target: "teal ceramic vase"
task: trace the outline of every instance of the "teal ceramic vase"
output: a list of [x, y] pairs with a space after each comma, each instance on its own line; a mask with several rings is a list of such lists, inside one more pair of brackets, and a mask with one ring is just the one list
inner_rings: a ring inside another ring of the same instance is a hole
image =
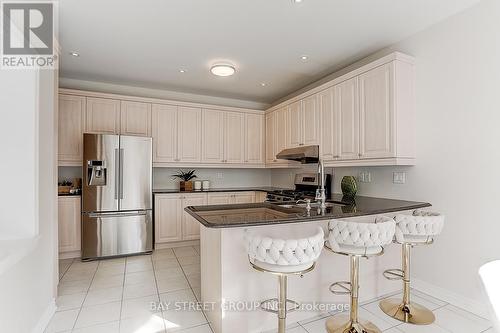
[[357, 192], [357, 185], [356, 180], [354, 176], [344, 176], [342, 179], [341, 184], [341, 188], [343, 195], [347, 198], [354, 198]]

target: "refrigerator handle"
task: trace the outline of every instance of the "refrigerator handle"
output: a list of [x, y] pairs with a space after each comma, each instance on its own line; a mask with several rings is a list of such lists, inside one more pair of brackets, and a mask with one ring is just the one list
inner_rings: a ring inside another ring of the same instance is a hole
[[115, 188], [114, 199], [117, 200], [119, 199], [119, 191], [120, 181], [119, 183], [120, 166], [119, 168], [120, 162], [119, 153], [119, 149], [115, 149], [114, 151], [115, 159], [114, 164], [115, 162], [115, 178], [114, 176], [115, 182]]
[[123, 173], [124, 155], [124, 149], [122, 148], [120, 148], [120, 152], [119, 175], [119, 187], [120, 199], [123, 199]]

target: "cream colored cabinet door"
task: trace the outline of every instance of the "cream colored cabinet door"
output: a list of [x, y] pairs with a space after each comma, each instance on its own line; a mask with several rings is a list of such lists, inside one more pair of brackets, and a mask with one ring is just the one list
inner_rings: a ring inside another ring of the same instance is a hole
[[338, 118], [334, 109], [334, 88], [332, 87], [320, 92], [318, 95], [318, 100], [320, 111], [320, 154], [322, 159], [326, 161], [339, 158], [339, 150], [338, 139], [339, 133]]
[[183, 240], [194, 240], [200, 238], [200, 222], [184, 211], [184, 208], [190, 206], [202, 206], [207, 205], [207, 194], [186, 194], [183, 198], [183, 204], [182, 230]]
[[320, 141], [320, 108], [318, 104], [318, 94], [306, 97], [302, 102], [302, 113], [303, 121], [302, 119], [303, 127], [302, 144], [307, 145], [319, 145]]
[[[275, 111], [276, 115], [275, 122], [276, 122], [275, 139], [275, 151], [274, 155], [276, 155], [283, 150], [287, 148], [287, 135], [289, 131], [287, 127], [287, 123], [288, 111], [286, 107]], [[282, 160], [275, 161], [285, 163], [288, 161]]]
[[120, 120], [121, 124], [120, 135], [143, 136], [151, 136], [151, 103], [146, 103], [127, 101], [121, 101]]
[[183, 162], [201, 162], [201, 136], [202, 116], [202, 112], [200, 108], [184, 107], [179, 107], [177, 116], [178, 122], [178, 128], [177, 132], [178, 140], [178, 161]]
[[255, 192], [251, 191], [252, 192], [236, 192], [231, 194], [232, 198], [232, 203], [237, 204], [255, 203]]
[[394, 72], [394, 64], [390, 63], [371, 70], [359, 76], [360, 112], [360, 158], [379, 158], [394, 157], [394, 107], [393, 102], [394, 82], [393, 78]]
[[302, 101], [298, 101], [293, 103], [288, 106], [287, 119], [288, 129], [287, 134], [287, 148], [292, 148], [304, 145], [303, 138], [303, 114]]
[[58, 237], [59, 251], [60, 253], [64, 252], [79, 251], [81, 250], [81, 201], [80, 197], [70, 196], [58, 198]]
[[255, 202], [257, 203], [261, 203], [266, 201], [267, 197], [267, 192], [264, 192], [258, 191], [256, 192], [255, 193]]
[[167, 105], [153, 104], [152, 109], [152, 125], [153, 147], [153, 162], [162, 163], [175, 162], [179, 160], [177, 156], [177, 132], [178, 128], [177, 123], [177, 106]]
[[112, 134], [119, 134], [120, 130], [120, 101], [118, 100], [102, 98], [92, 98], [88, 97], [86, 103], [85, 128], [85, 132], [91, 133]]
[[183, 211], [182, 196], [178, 194], [155, 194], [155, 201], [154, 221], [155, 231], [155, 243], [160, 243], [176, 241], [180, 241], [183, 239], [182, 228]]
[[266, 148], [265, 159], [266, 164], [270, 164], [276, 161], [275, 153], [276, 137], [276, 128], [275, 124], [276, 112], [272, 112], [265, 115], [265, 144]]
[[245, 159], [245, 116], [243, 113], [235, 112], [225, 112], [224, 117], [225, 117], [224, 124], [225, 122], [224, 131], [224, 163], [233, 163], [240, 164], [244, 163]]
[[340, 159], [345, 160], [359, 159], [359, 127], [358, 80], [356, 77], [334, 86], [334, 113], [338, 120], [338, 126], [334, 128], [338, 134], [337, 140], [339, 155]]
[[208, 193], [208, 195], [207, 199], [208, 205], [226, 205], [231, 204], [231, 195], [225, 192], [220, 192], [222, 193]]
[[82, 162], [83, 146], [83, 138], [82, 134], [84, 126], [84, 118], [86, 101], [85, 97], [60, 94], [59, 98], [58, 133], [58, 157], [59, 165], [75, 165], [80, 166]]
[[262, 164], [264, 161], [264, 116], [257, 114], [245, 114], [245, 156], [244, 162], [252, 164]]
[[204, 109], [202, 115], [202, 143], [203, 147], [202, 152], [202, 162], [207, 163], [224, 163], [224, 111]]

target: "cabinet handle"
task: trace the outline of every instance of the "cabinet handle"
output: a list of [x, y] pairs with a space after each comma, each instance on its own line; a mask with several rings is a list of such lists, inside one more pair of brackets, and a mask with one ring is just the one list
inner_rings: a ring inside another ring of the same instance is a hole
[[277, 159], [274, 159], [273, 162], [277, 162]]
[[359, 153], [358, 156], [361, 157], [364, 155], [361, 153]]
[[340, 156], [339, 155], [335, 155], [334, 158], [340, 158]]
[[305, 143], [300, 143], [299, 146], [303, 146], [304, 144]]

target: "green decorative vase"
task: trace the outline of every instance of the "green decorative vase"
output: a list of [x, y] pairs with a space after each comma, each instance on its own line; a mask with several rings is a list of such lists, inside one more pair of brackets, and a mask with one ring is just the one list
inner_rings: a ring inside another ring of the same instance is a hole
[[356, 180], [354, 176], [345, 176], [342, 178], [341, 185], [341, 189], [344, 196], [348, 198], [354, 198], [357, 192], [357, 184]]

